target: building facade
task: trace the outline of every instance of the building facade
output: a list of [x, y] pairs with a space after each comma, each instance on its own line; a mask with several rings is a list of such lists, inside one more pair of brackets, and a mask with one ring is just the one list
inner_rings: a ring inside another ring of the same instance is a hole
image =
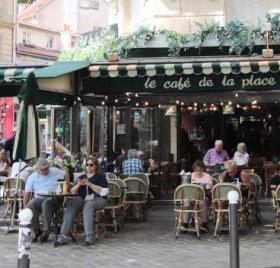
[[280, 9], [280, 3], [276, 0], [245, 0], [247, 1], [237, 0], [233, 1], [229, 0], [203, 0], [199, 1], [185, 0], [109, 0], [107, 1], [110, 5], [110, 19], [109, 24], [113, 24], [117, 23], [119, 26], [119, 33], [126, 34], [136, 29], [140, 25], [148, 25], [151, 27], [163, 28], [173, 30], [184, 33], [194, 33], [197, 29], [197, 23], [201, 23], [205, 21], [213, 20], [218, 22], [223, 25], [230, 20], [239, 17], [250, 23], [255, 23], [258, 18], [263, 18], [267, 12], [277, 13]]
[[84, 0], [38, 0], [29, 5], [20, 5], [18, 17], [17, 52], [17, 59], [19, 62], [34, 61], [52, 62], [56, 60], [62, 50], [76, 46], [78, 39], [78, 35], [83, 33], [88, 32], [100, 27], [104, 27], [108, 25], [108, 5], [105, 1], [99, 0], [94, 1]]
[[16, 25], [15, 20], [17, 5], [17, 1], [13, 0], [3, 0], [1, 1], [0, 2], [0, 64], [5, 63], [10, 63], [14, 62], [15, 58], [15, 49]]

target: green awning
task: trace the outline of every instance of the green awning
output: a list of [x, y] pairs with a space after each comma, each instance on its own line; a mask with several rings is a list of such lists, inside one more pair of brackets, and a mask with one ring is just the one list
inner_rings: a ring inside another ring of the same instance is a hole
[[22, 79], [16, 79], [16, 76], [22, 75], [26, 75], [26, 76], [31, 72], [42, 66], [31, 67], [27, 67], [21, 66], [23, 67], [17, 66], [2, 66], [4, 67], [0, 67], [0, 97], [10, 97], [17, 96], [23, 82]]
[[[90, 61], [71, 61], [59, 62], [60, 61], [56, 62], [52, 65], [47, 67], [36, 70], [34, 72], [36, 79], [40, 79], [41, 78], [45, 79], [50, 78], [56, 78], [76, 71], [81, 70], [90, 66]], [[18, 79], [26, 78], [28, 76], [24, 74], [22, 75], [17, 76]]]
[[161, 94], [174, 94], [172, 93], [184, 94], [192, 92], [223, 92], [240, 90], [241, 91], [257, 91], [280, 90], [280, 58], [264, 59], [260, 57], [250, 58], [234, 57], [228, 58], [224, 57], [218, 58], [200, 58], [195, 58], [154, 59], [135, 61], [131, 60], [112, 63], [107, 62], [95, 63], [89, 67], [90, 76], [83, 79], [83, 95], [91, 93], [98, 95], [114, 95], [129, 92]]

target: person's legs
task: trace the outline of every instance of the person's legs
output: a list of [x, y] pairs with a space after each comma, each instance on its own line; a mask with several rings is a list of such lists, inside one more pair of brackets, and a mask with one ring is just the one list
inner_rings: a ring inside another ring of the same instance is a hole
[[79, 196], [75, 198], [67, 205], [67, 207], [63, 217], [63, 221], [60, 233], [63, 234], [57, 239], [56, 244], [57, 246], [61, 246], [68, 243], [68, 236], [71, 229], [73, 225], [75, 217], [78, 212], [82, 210], [84, 204], [84, 200]]
[[78, 197], [74, 198], [67, 206], [66, 210], [63, 217], [63, 221], [60, 233], [66, 236], [69, 234], [71, 228], [72, 228], [76, 214], [80, 211], [81, 211], [83, 207], [84, 201], [79, 195]]
[[52, 220], [56, 205], [56, 202], [51, 198], [47, 198], [49, 199], [45, 199], [42, 203], [42, 213], [44, 217], [44, 222], [43, 231], [46, 232], [50, 232], [51, 230], [51, 224]]
[[90, 200], [85, 202], [84, 204], [83, 211], [83, 218], [84, 232], [86, 236], [85, 244], [91, 244], [93, 241], [93, 223], [95, 212], [102, 209], [106, 206], [106, 201], [104, 198], [100, 197], [96, 197], [94, 200]]
[[208, 222], [208, 198], [206, 197], [202, 203], [201, 201], [201, 205], [200, 203], [201, 206], [202, 212], [202, 222], [207, 224]]
[[[189, 223], [191, 214], [188, 212], [187, 213], [183, 213], [183, 223], [185, 226], [186, 228]], [[191, 202], [189, 201], [185, 201], [184, 203], [184, 207], [186, 208], [191, 206]]]
[[36, 232], [40, 229], [39, 222], [39, 217], [42, 212], [42, 203], [44, 200], [45, 199], [41, 199], [37, 198], [32, 200], [27, 204], [27, 208], [31, 209], [33, 216], [31, 222], [31, 229]]

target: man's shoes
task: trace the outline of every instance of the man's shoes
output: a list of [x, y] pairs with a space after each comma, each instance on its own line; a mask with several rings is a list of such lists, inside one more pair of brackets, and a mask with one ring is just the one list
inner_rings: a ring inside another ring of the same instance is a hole
[[180, 230], [184, 232], [186, 232], [189, 227], [189, 224], [187, 223], [182, 223], [184, 224], [180, 226]]
[[47, 241], [49, 236], [49, 232], [46, 231], [45, 230], [39, 238], [39, 240], [42, 244], [43, 243]]
[[209, 232], [209, 229], [207, 223], [202, 223], [201, 231], [207, 233]]
[[84, 244], [85, 246], [89, 246], [93, 244], [93, 235], [86, 235], [85, 241]]
[[38, 238], [40, 237], [42, 233], [40, 229], [36, 230], [32, 230], [31, 235], [31, 242], [33, 243], [37, 242]]
[[55, 246], [62, 246], [66, 244], [68, 244], [68, 236], [62, 235], [57, 239], [56, 243], [55, 241]]

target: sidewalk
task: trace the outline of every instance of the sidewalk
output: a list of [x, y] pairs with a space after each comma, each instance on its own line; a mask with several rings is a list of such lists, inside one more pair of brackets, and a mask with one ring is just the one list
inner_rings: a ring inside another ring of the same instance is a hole
[[[53, 248], [53, 237], [51, 237], [51, 241], [45, 244], [31, 244], [31, 267], [58, 267], [60, 268], [69, 267], [73, 268], [78, 267], [84, 268], [95, 267], [158, 267], [207, 268], [211, 267], [220, 268], [224, 268], [229, 267], [229, 238], [227, 234], [221, 235], [215, 239], [213, 237], [213, 225], [209, 234], [202, 234], [201, 239], [197, 239], [194, 235], [182, 233], [176, 241], [174, 238], [174, 222], [173, 207], [169, 205], [153, 205], [149, 212], [149, 216], [147, 222], [128, 222], [122, 230], [117, 234], [109, 233], [109, 238], [105, 239], [103, 235], [100, 231], [99, 240], [94, 246], [86, 248], [82, 244], [83, 240], [81, 236], [78, 236], [78, 242], [57, 248]], [[272, 228], [272, 223], [274, 215], [271, 207], [266, 205], [261, 207], [263, 220], [263, 224], [246, 231], [244, 235], [240, 235], [240, 251], [241, 267], [251, 268], [280, 268], [280, 241]], [[8, 234], [0, 233], [1, 267], [9, 268], [16, 267], [17, 257], [17, 234]]]

